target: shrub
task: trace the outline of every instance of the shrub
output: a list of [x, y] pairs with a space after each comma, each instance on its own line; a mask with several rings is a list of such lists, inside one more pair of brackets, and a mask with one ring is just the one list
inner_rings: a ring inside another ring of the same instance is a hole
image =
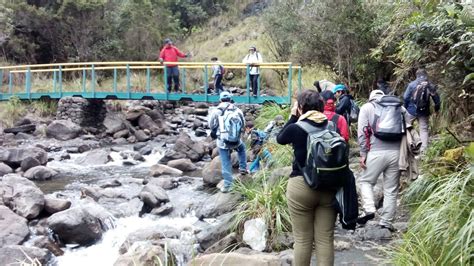
[[14, 96], [10, 98], [8, 102], [4, 103], [2, 103], [3, 107], [4, 108], [0, 108], [0, 119], [8, 126], [12, 126], [14, 122], [15, 121], [25, 114], [26, 110], [25, 106], [18, 97]]
[[234, 225], [234, 230], [242, 231], [245, 221], [255, 218], [262, 218], [265, 222], [268, 228], [267, 246], [271, 246], [272, 242], [278, 244], [276, 240], [282, 233], [291, 231], [291, 227], [289, 211], [287, 207], [285, 192], [288, 178], [279, 178], [273, 183], [269, 182], [266, 171], [259, 171], [251, 181], [247, 182], [236, 182], [235, 187], [235, 191], [241, 194], [244, 198], [237, 207], [236, 215]]

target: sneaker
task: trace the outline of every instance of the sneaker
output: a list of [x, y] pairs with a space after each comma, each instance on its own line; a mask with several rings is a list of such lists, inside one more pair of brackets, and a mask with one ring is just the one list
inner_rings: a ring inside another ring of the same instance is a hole
[[363, 215], [357, 218], [357, 223], [363, 225], [364, 225], [370, 220], [374, 219], [375, 217], [375, 213], [364, 213]]
[[245, 175], [249, 174], [248, 170], [244, 169], [240, 169], [239, 172], [241, 175]]
[[224, 187], [221, 187], [220, 191], [223, 193], [228, 193], [232, 191], [232, 187], [228, 187], [222, 186]]
[[384, 229], [388, 229], [389, 231], [393, 233], [394, 232], [396, 232], [396, 230], [392, 225], [384, 224], [380, 224], [380, 227]]

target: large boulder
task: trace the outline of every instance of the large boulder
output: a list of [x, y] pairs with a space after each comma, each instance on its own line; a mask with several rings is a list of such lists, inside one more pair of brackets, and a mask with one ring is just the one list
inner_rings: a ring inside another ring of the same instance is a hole
[[180, 230], [176, 228], [157, 224], [157, 225], [142, 228], [129, 234], [126, 239], [121, 245], [119, 249], [119, 254], [123, 254], [127, 252], [132, 244], [136, 242], [152, 240], [157, 240], [167, 238], [178, 238], [180, 234]]
[[157, 177], [163, 175], [170, 175], [179, 176], [183, 174], [183, 173], [181, 170], [167, 166], [168, 165], [158, 164], [157, 165], [153, 165], [150, 169], [150, 175], [154, 177]]
[[97, 150], [93, 150], [89, 152], [84, 156], [77, 159], [76, 158], [76, 163], [87, 166], [94, 165], [101, 165], [105, 164], [110, 161], [110, 159], [108, 151], [99, 149]]
[[149, 112], [150, 110], [149, 108], [142, 106], [133, 106], [129, 108], [126, 113], [126, 119], [130, 121], [134, 121], [138, 119], [142, 115], [146, 112]]
[[4, 162], [10, 166], [15, 168], [20, 166], [23, 161], [29, 158], [33, 158], [37, 160], [41, 165], [45, 165], [48, 161], [48, 157], [47, 152], [42, 149], [35, 147], [31, 147], [27, 148], [0, 148], [0, 161]]
[[258, 266], [280, 266], [281, 264], [280, 258], [276, 255], [272, 254], [264, 254], [266, 253], [248, 255], [237, 253], [232, 252], [230, 253], [217, 253], [204, 255], [196, 258], [189, 262], [188, 265], [235, 265]]
[[20, 166], [22, 171], [25, 172], [30, 169], [37, 166], [41, 165], [41, 163], [35, 158], [31, 157], [27, 157], [21, 162]]
[[144, 266], [165, 265], [165, 261], [173, 261], [161, 246], [157, 245], [153, 245], [152, 243], [145, 241], [141, 242], [137, 242], [133, 243], [126, 253], [122, 255], [120, 255], [114, 264], [114, 266], [131, 266], [140, 265]]
[[0, 177], [2, 176], [13, 172], [13, 169], [9, 166], [1, 162], [0, 163]]
[[54, 170], [44, 166], [36, 166], [26, 171], [23, 175], [25, 177], [31, 180], [36, 180], [41, 181], [48, 180], [54, 177], [58, 174], [58, 172]]
[[101, 238], [104, 231], [108, 229], [107, 227], [110, 223], [111, 215], [104, 208], [97, 204], [90, 203], [77, 206], [54, 214], [47, 219], [48, 224], [55, 234], [57, 234], [61, 241], [66, 244], [70, 244], [89, 245], [94, 243]]
[[5, 246], [0, 249], [0, 260], [3, 265], [47, 265], [52, 258], [52, 254], [48, 250], [35, 247], [31, 247], [15, 245], [11, 245], [9, 246]]
[[10, 174], [3, 177], [0, 185], [9, 189], [4, 189], [3, 202], [8, 206], [15, 212], [21, 216], [30, 219], [36, 218], [40, 214], [44, 207], [44, 195], [42, 191], [31, 181], [23, 177], [14, 174]]
[[145, 185], [139, 195], [139, 197], [144, 203], [144, 204], [152, 209], [156, 207], [158, 207], [163, 203], [169, 202], [169, 198], [165, 190], [161, 187], [157, 185], [151, 183], [147, 183], [149, 184]]
[[82, 130], [80, 126], [73, 122], [69, 120], [56, 120], [54, 121], [48, 125], [46, 132], [47, 137], [54, 138], [60, 140], [69, 140], [78, 137]]
[[10, 245], [21, 244], [26, 240], [29, 235], [29, 230], [27, 224], [27, 220], [11, 211], [8, 207], [0, 205], [0, 247], [5, 247], [3, 246]]
[[179, 135], [173, 148], [170, 152], [165, 153], [164, 157], [159, 162], [165, 163], [171, 160], [177, 159], [188, 158], [195, 162], [201, 160], [208, 151], [207, 146], [202, 142], [197, 142], [193, 141], [187, 133], [184, 132]]
[[237, 233], [233, 232], [218, 241], [204, 251], [204, 254], [220, 253], [225, 251], [234, 246], [237, 244]]
[[212, 218], [223, 214], [229, 212], [235, 208], [240, 198], [240, 195], [236, 193], [221, 193], [219, 192], [207, 198], [201, 206], [196, 212], [196, 216], [200, 219], [207, 218]]
[[137, 141], [142, 142], [148, 141], [150, 138], [151, 137], [147, 135], [144, 130], [138, 130], [134, 132], [134, 136], [135, 136]]
[[222, 179], [222, 168], [221, 163], [220, 156], [217, 156], [208, 164], [203, 168], [202, 173], [203, 177], [203, 181], [206, 185], [213, 186], [217, 185]]
[[184, 172], [187, 172], [194, 171], [198, 168], [194, 165], [190, 159], [184, 159], [184, 158], [182, 159], [172, 160], [167, 163], [167, 166], [178, 169]]
[[138, 122], [139, 127], [145, 130], [146, 129], [150, 130], [154, 135], [160, 134], [164, 132], [164, 129], [159, 126], [151, 117], [146, 114], [144, 114], [139, 117]]
[[55, 197], [51, 195], [47, 196], [45, 196], [45, 202], [44, 209], [47, 213], [52, 214], [65, 210], [71, 207], [71, 203], [69, 200], [61, 199]]
[[124, 118], [122, 117], [118, 114], [109, 112], [105, 118], [103, 122], [103, 126], [104, 125], [106, 129], [106, 133], [112, 135], [122, 130], [126, 129], [126, 127], [124, 123]]

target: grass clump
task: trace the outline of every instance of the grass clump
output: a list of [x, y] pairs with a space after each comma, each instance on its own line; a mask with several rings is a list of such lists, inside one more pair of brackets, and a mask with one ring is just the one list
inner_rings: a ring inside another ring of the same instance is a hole
[[291, 227], [290, 216], [285, 195], [288, 178], [276, 178], [273, 182], [269, 181], [266, 171], [259, 171], [252, 180], [245, 182], [236, 182], [235, 187], [235, 191], [241, 194], [244, 199], [238, 204], [236, 214], [234, 225], [234, 230], [242, 231], [244, 223], [248, 220], [256, 218], [262, 218], [265, 222], [268, 228], [267, 248], [274, 244], [278, 247], [277, 238], [285, 232], [291, 232]]
[[265, 104], [261, 109], [258, 116], [255, 120], [255, 127], [260, 129], [264, 129], [269, 123], [269, 122], [274, 120], [277, 115], [282, 115], [285, 121], [289, 118], [290, 114], [290, 107], [285, 105], [286, 106], [281, 106], [277, 104]]
[[[404, 236], [401, 244], [392, 250], [392, 260], [395, 265], [472, 265], [474, 261], [474, 208], [474, 169], [473, 165], [474, 151], [474, 144], [471, 144], [470, 148], [465, 151], [470, 160], [466, 158], [465, 163], [456, 166], [448, 173], [440, 170], [441, 174], [437, 174], [436, 168], [424, 177], [413, 182], [406, 192], [403, 200], [411, 209], [411, 218], [409, 224], [409, 229]], [[432, 146], [430, 150], [436, 148]]]
[[15, 121], [21, 117], [25, 114], [27, 110], [25, 106], [18, 97], [14, 96], [9, 99], [9, 101], [1, 103], [2, 107], [0, 109], [0, 119], [6, 126], [11, 127]]

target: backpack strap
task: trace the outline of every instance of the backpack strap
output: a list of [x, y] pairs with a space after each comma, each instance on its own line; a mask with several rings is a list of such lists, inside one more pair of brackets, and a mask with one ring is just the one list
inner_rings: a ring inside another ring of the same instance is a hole
[[322, 130], [322, 129], [312, 125], [309, 122], [305, 121], [299, 121], [295, 123], [295, 124], [305, 131], [308, 135], [312, 133], [314, 133]]

